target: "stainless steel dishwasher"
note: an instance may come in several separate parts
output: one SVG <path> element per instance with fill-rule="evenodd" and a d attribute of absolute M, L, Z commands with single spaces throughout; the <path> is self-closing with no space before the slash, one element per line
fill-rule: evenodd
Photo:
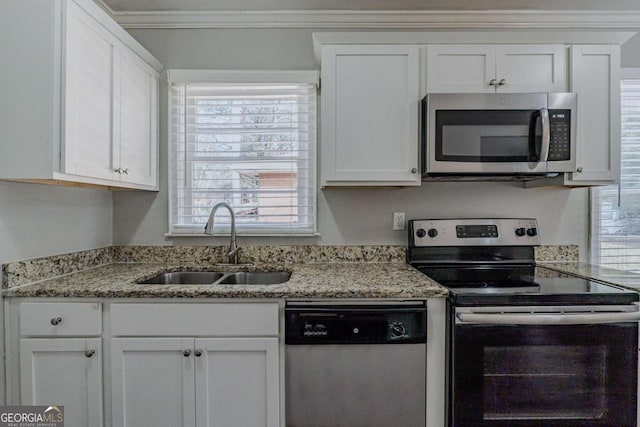
<path fill-rule="evenodd" d="M 426 307 L 424 302 L 406 301 L 383 303 L 344 304 L 311 302 L 288 302 L 285 309 L 285 329 L 286 357 L 285 366 L 286 426 L 291 427 L 352 427 L 425 426 L 426 420 Z"/>

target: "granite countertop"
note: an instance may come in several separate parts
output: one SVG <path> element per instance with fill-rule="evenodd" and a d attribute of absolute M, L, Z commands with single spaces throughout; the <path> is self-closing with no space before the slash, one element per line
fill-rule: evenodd
<path fill-rule="evenodd" d="M 421 298 L 444 297 L 448 294 L 447 289 L 403 262 L 369 262 L 365 263 L 346 262 L 334 263 L 281 264 L 258 264 L 238 266 L 223 265 L 199 266 L 172 265 L 164 263 L 115 263 L 3 290 L 3 297 L 87 297 L 120 298 L 155 297 L 186 298 L 204 297 L 217 298 Z M 138 279 L 148 278 L 165 271 L 181 271 L 185 270 L 208 271 L 228 271 L 283 270 L 291 272 L 290 280 L 282 284 L 264 285 L 142 285 L 134 282 Z"/>

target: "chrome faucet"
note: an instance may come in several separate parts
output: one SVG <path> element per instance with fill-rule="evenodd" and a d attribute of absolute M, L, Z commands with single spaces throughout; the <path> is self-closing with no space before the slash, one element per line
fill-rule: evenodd
<path fill-rule="evenodd" d="M 231 237 L 229 251 L 227 254 L 228 259 L 228 263 L 233 264 L 238 264 L 238 253 L 240 250 L 236 243 L 236 239 L 235 216 L 234 212 L 232 208 L 227 202 L 221 202 L 214 205 L 210 213 L 207 223 L 205 227 L 205 234 L 210 235 L 214 235 L 213 228 L 214 230 L 214 219 L 216 211 L 221 207 L 227 208 L 229 210 L 231 218 Z"/>

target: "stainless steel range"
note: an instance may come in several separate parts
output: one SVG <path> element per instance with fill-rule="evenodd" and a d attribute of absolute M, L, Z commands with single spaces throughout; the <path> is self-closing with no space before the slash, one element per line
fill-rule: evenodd
<path fill-rule="evenodd" d="M 450 289 L 447 307 L 447 426 L 452 427 L 571 427 L 638 426 L 638 322 L 640 318 L 637 293 L 610 285 L 565 274 L 535 264 L 534 247 L 540 244 L 537 222 L 532 219 L 451 219 L 445 220 L 410 220 L 409 232 L 408 263 Z"/>

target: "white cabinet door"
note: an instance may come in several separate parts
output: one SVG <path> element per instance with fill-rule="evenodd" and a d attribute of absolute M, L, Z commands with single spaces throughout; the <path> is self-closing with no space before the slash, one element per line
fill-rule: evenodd
<path fill-rule="evenodd" d="M 114 164 L 119 165 L 120 180 L 131 183 L 155 186 L 157 175 L 156 171 L 157 163 L 157 92 L 158 80 L 157 73 L 145 62 L 132 52 L 122 49 L 120 53 L 119 86 L 119 149 L 116 156 L 117 160 Z"/>
<path fill-rule="evenodd" d="M 576 172 L 571 174 L 566 184 L 571 185 L 587 185 L 610 184 L 619 179 L 620 167 L 620 49 L 618 45 L 574 45 L 571 49 L 571 91 L 578 93 L 577 100 L 578 122 L 576 149 Z"/>
<path fill-rule="evenodd" d="M 567 88 L 566 79 L 566 61 L 567 55 L 565 46 L 560 45 L 502 45 L 496 47 L 496 69 L 497 91 L 504 93 L 560 92 L 565 92 Z"/>
<path fill-rule="evenodd" d="M 114 72 L 116 57 L 115 48 L 117 41 L 105 28 L 73 2 L 69 1 L 67 5 L 67 18 L 65 75 L 64 144 L 64 172 L 68 174 L 79 175 L 95 178 L 114 179 L 113 145 L 113 118 L 117 113 L 117 105 L 113 101 Z"/>
<path fill-rule="evenodd" d="M 149 144 L 141 145 L 143 131 L 149 133 L 144 139 L 152 138 L 153 150 L 157 150 L 157 84 L 151 87 L 131 65 L 130 57 L 136 57 L 155 71 L 163 66 L 154 58 L 103 10 L 91 0 L 2 0 L 0 20 L 0 79 L 3 88 L 0 106 L 3 139 L 16 142 L 0 145 L 0 178 L 74 186 L 78 183 L 97 186 L 149 190 L 157 190 L 157 153 L 149 165 Z M 130 146 L 129 175 L 117 172 L 121 169 L 120 160 L 121 129 L 125 133 L 124 142 Z M 130 112 L 120 113 L 121 95 L 125 95 L 123 105 Z"/>
<path fill-rule="evenodd" d="M 485 45 L 432 45 L 427 47 L 427 93 L 495 93 L 495 86 L 490 84 L 496 73 L 495 46 Z"/>
<path fill-rule="evenodd" d="M 195 379 L 196 389 L 197 427 L 224 427 L 253 426 L 276 427 L 280 425 L 279 414 L 279 375 L 278 338 L 196 338 L 195 343 L 196 365 Z"/>
<path fill-rule="evenodd" d="M 195 407 L 193 338 L 113 338 L 111 343 L 112 409 L 112 422 L 114 426 L 134 427 L 180 426 L 184 427 L 195 426 Z"/>
<path fill-rule="evenodd" d="M 65 427 L 102 427 L 102 383 L 101 342 L 100 338 L 86 339 L 62 338 L 45 339 L 41 338 L 22 338 L 20 342 L 20 381 L 22 405 L 64 405 Z"/>
<path fill-rule="evenodd" d="M 322 186 L 341 185 L 389 186 L 394 185 L 420 185 L 418 146 L 419 62 L 419 49 L 415 46 L 330 45 L 322 47 L 321 139 L 321 182 Z"/>
<path fill-rule="evenodd" d="M 566 48 L 562 45 L 547 44 L 549 45 L 433 45 L 427 47 L 427 93 L 520 93 L 543 92 L 565 92 L 567 87 L 566 65 L 567 59 Z"/>

